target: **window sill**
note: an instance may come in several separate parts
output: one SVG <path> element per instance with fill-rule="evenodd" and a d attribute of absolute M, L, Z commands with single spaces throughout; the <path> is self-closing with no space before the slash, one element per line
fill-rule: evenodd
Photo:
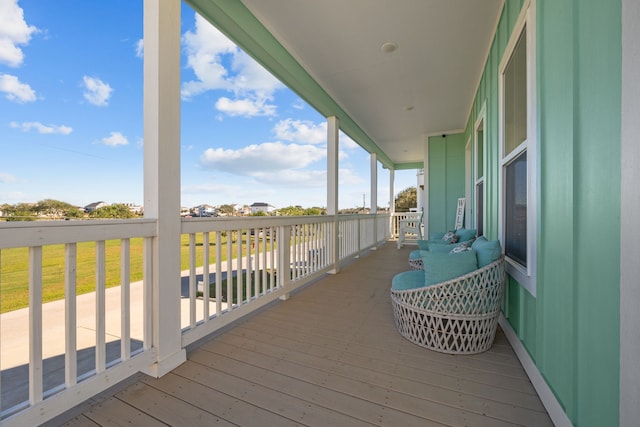
<path fill-rule="evenodd" d="M 525 289 L 535 298 L 536 296 L 536 284 L 535 277 L 528 273 L 527 268 L 509 258 L 505 258 L 506 264 L 506 272 L 512 277 Z"/>

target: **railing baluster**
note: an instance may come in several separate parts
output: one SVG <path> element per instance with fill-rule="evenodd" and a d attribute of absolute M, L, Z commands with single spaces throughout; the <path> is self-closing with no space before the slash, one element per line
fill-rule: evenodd
<path fill-rule="evenodd" d="M 232 265 L 232 233 L 229 229 L 227 232 L 227 252 L 227 270 L 226 274 L 227 282 L 227 310 L 230 311 L 233 309 L 233 288 Z"/>
<path fill-rule="evenodd" d="M 243 273 L 242 252 L 242 231 L 243 230 L 239 229 L 235 232 L 237 233 L 236 244 L 236 271 L 237 281 L 236 285 L 237 287 L 237 302 L 238 306 L 242 305 L 244 300 L 243 283 Z"/>
<path fill-rule="evenodd" d="M 254 272 L 253 273 L 253 294 L 254 298 L 258 298 L 260 295 L 260 241 L 259 228 L 253 228 L 253 240 L 252 245 L 254 249 L 253 253 L 255 261 L 253 265 Z"/>
<path fill-rule="evenodd" d="M 189 309 L 190 327 L 195 329 L 196 323 L 196 291 L 197 293 L 196 284 L 196 233 L 190 233 L 189 236 Z"/>
<path fill-rule="evenodd" d="M 267 261 L 267 228 L 263 228 L 262 236 L 261 240 L 262 246 L 262 287 L 262 291 L 261 295 L 266 295 L 268 286 L 267 275 L 268 266 Z"/>
<path fill-rule="evenodd" d="M 210 315 L 209 311 L 210 291 L 210 276 L 209 267 L 210 257 L 209 236 L 209 232 L 203 232 L 203 281 L 202 279 L 203 286 L 203 314 L 204 322 L 208 322 Z"/>
<path fill-rule="evenodd" d="M 120 260 L 121 264 L 120 268 L 121 272 L 120 282 L 121 310 L 121 361 L 129 360 L 131 354 L 131 350 L 130 329 L 131 321 L 130 317 L 131 311 L 130 284 L 130 238 L 123 238 L 120 243 Z"/>
<path fill-rule="evenodd" d="M 252 286 L 251 288 L 252 280 L 251 282 L 252 263 L 251 236 L 250 229 L 246 229 L 245 232 L 246 259 L 245 279 L 247 292 L 246 299 L 248 304 L 251 300 L 252 296 Z"/>
<path fill-rule="evenodd" d="M 34 246 L 29 248 L 29 338 L 30 342 L 29 357 L 29 399 L 31 406 L 43 400 L 43 352 L 42 333 L 43 329 L 42 324 L 42 246 Z"/>
<path fill-rule="evenodd" d="M 277 285 L 275 277 L 276 269 L 275 258 L 276 260 L 276 250 L 277 250 L 275 242 L 276 232 L 274 227 L 270 227 L 269 230 L 270 252 L 270 263 L 271 267 L 270 274 L 271 277 L 269 285 L 270 290 L 277 288 Z"/>
<path fill-rule="evenodd" d="M 66 388 L 70 388 L 77 383 L 77 312 L 76 279 L 77 247 L 77 243 L 69 243 L 65 245 L 65 274 L 64 278 L 65 296 L 65 384 Z"/>
<path fill-rule="evenodd" d="M 105 303 L 106 299 L 105 292 L 106 288 L 105 269 L 105 240 L 96 241 L 96 289 L 95 293 L 96 315 L 96 330 L 95 367 L 96 373 L 100 373 L 104 371 L 106 367 L 106 310 Z"/>
<path fill-rule="evenodd" d="M 222 314 L 222 298 L 223 300 L 222 291 L 221 263 L 222 254 L 221 247 L 221 232 L 216 232 L 216 269 L 215 274 L 216 282 L 215 286 L 216 290 L 216 315 L 219 316 Z"/>
<path fill-rule="evenodd" d="M 153 311 L 153 294 L 152 290 L 153 282 L 153 257 L 154 237 L 144 237 L 143 280 L 143 348 L 145 351 L 151 349 L 153 342 L 153 325 L 152 321 Z"/>

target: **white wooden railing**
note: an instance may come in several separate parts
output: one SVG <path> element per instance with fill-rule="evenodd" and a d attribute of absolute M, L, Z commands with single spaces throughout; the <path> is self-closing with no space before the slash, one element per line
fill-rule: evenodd
<path fill-rule="evenodd" d="M 11 365 L 3 362 L 0 380 L 1 425 L 36 425 L 48 420 L 138 372 L 145 372 L 158 356 L 152 338 L 154 301 L 151 281 L 156 220 L 137 220 L 66 221 L 23 223 L 0 223 L 0 262 L 3 249 L 25 248 L 29 253 L 28 272 L 22 272 L 29 284 L 29 308 L 3 314 L 0 320 L 0 356 L 10 355 Z M 286 299 L 292 291 L 332 271 L 338 271 L 343 264 L 390 238 L 390 215 L 341 215 L 337 216 L 182 219 L 180 232 L 189 236 L 188 269 L 182 276 L 181 312 L 182 348 L 279 298 Z M 76 295 L 78 248 L 82 251 L 91 250 L 95 259 L 94 288 L 90 294 Z M 64 286 L 63 300 L 43 304 L 43 278 L 54 268 Z M 120 259 L 119 285 L 108 289 L 106 268 L 112 257 Z M 50 266 L 49 247 L 64 245 L 64 265 Z M 132 256 L 130 240 L 143 239 L 143 255 Z M 131 266 L 136 264 L 142 271 L 142 280 L 131 284 Z M 8 331 L 6 326 L 12 326 L 24 330 Z M 0 268 L 0 288 L 4 272 Z M 236 283 L 225 279 L 236 276 Z"/>
<path fill-rule="evenodd" d="M 415 216 L 417 214 L 414 212 L 395 212 L 390 218 L 390 235 L 392 239 L 397 239 L 400 227 L 399 225 L 401 220 L 411 217 Z"/>

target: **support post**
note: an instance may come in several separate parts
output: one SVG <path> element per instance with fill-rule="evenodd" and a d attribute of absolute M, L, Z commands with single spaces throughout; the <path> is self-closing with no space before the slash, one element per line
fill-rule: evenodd
<path fill-rule="evenodd" d="M 397 238 L 397 230 L 395 214 L 395 187 L 394 189 L 395 183 L 395 170 L 390 168 L 389 175 L 389 204 L 390 210 L 389 208 L 390 213 L 389 222 L 390 220 L 389 227 L 390 232 L 392 239 L 393 237 Z"/>
<path fill-rule="evenodd" d="M 180 275 L 180 238 L 181 226 L 179 213 L 180 205 L 180 24 L 181 0 L 144 0 L 144 216 L 157 220 L 157 232 L 150 245 L 152 252 L 151 278 L 144 278 L 152 281 L 152 342 L 157 351 L 157 361 L 149 367 L 147 374 L 157 377 L 164 375 L 186 360 L 186 352 L 181 342 Z"/>
<path fill-rule="evenodd" d="M 370 153 L 370 165 L 371 169 L 370 176 L 370 184 L 371 186 L 370 191 L 371 197 L 370 195 L 371 205 L 370 210 L 370 214 L 375 215 L 377 214 L 377 160 L 377 153 Z M 377 222 L 374 217 L 372 233 L 374 245 L 372 249 L 376 249 L 378 240 L 377 231 Z"/>
<path fill-rule="evenodd" d="M 338 213 L 338 159 L 339 137 L 339 121 L 337 117 L 333 116 L 327 118 L 327 214 L 333 216 L 331 251 L 332 263 L 334 267 L 331 273 L 337 273 L 339 269 L 339 234 Z"/>

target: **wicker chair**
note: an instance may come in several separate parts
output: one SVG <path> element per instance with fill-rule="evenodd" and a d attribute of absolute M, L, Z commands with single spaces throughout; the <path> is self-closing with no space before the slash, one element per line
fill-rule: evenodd
<path fill-rule="evenodd" d="M 504 258 L 500 257 L 497 261 L 463 276 L 433 285 L 404 290 L 391 290 L 391 297 L 396 326 L 401 335 L 416 344 L 440 352 L 452 354 L 473 354 L 488 350 L 493 344 L 504 291 L 505 277 Z M 415 270 L 407 273 L 418 274 Z"/>

